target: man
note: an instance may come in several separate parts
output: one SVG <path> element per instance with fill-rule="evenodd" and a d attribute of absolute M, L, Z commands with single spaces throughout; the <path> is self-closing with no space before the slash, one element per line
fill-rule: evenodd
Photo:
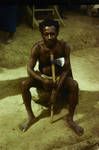
<path fill-rule="evenodd" d="M 83 128 L 82 128 L 76 124 L 76 123 L 73 119 L 74 113 L 76 106 L 78 103 L 78 86 L 77 82 L 73 79 L 70 61 L 70 49 L 66 42 L 65 42 L 62 40 L 58 40 L 57 38 L 59 31 L 59 26 L 58 22 L 50 19 L 45 19 L 44 21 L 39 24 L 39 29 L 41 33 L 42 37 L 42 40 L 36 43 L 33 47 L 31 51 L 30 59 L 28 65 L 27 64 L 27 69 L 29 76 L 26 80 L 22 82 L 22 95 L 25 106 L 27 111 L 28 117 L 28 119 L 26 123 L 22 125 L 22 130 L 25 131 L 34 123 L 36 119 L 32 111 L 31 104 L 31 94 L 29 90 L 31 87 L 35 87 L 33 86 L 44 88 L 42 89 L 50 91 L 48 90 L 55 88 L 56 90 L 56 102 L 59 92 L 66 91 L 67 95 L 68 93 L 68 97 L 69 111 L 67 117 L 67 121 L 69 125 L 78 135 L 82 135 L 83 133 Z M 52 79 L 50 79 L 46 78 L 52 76 L 50 55 L 53 54 L 55 60 L 56 59 L 61 58 L 61 57 L 65 59 L 65 63 L 64 63 L 63 67 L 61 67 L 57 65 L 55 65 L 55 73 L 58 78 L 57 82 L 53 83 Z M 34 67 L 35 67 L 37 60 L 39 63 L 39 72 L 35 71 L 34 72 Z M 44 75 L 48 77 L 45 78 Z"/>

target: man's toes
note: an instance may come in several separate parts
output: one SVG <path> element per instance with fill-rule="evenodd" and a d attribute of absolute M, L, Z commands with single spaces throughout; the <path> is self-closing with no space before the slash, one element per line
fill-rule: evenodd
<path fill-rule="evenodd" d="M 19 125 L 19 128 L 22 132 L 24 129 L 23 125 Z"/>
<path fill-rule="evenodd" d="M 20 125 L 19 124 L 19 129 L 23 132 L 27 131 L 29 128 L 33 123 L 33 121 L 29 122 L 25 122 L 24 124 Z"/>
<path fill-rule="evenodd" d="M 26 122 L 20 125 L 19 124 L 19 129 L 24 132 L 28 130 L 32 125 L 38 121 L 38 118 L 33 118 L 33 119 Z"/>
<path fill-rule="evenodd" d="M 84 129 L 81 127 L 80 126 L 79 133 L 80 136 L 84 134 Z"/>
<path fill-rule="evenodd" d="M 84 132 L 84 129 L 82 127 L 78 126 L 74 127 L 73 129 L 76 133 L 77 135 L 82 136 Z"/>
<path fill-rule="evenodd" d="M 28 127 L 24 127 L 22 130 L 22 132 L 26 132 L 29 128 L 29 125 Z"/>
<path fill-rule="evenodd" d="M 19 129 L 23 132 L 25 132 L 27 129 L 26 125 L 22 125 L 24 124 L 20 125 L 19 124 Z"/>

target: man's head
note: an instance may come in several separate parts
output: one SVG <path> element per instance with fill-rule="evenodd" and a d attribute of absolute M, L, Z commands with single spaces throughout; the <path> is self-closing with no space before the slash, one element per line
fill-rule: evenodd
<path fill-rule="evenodd" d="M 40 23 L 39 24 L 39 30 L 41 33 L 44 41 L 47 47 L 52 48 L 55 44 L 57 40 L 57 38 L 59 31 L 59 25 L 58 21 L 57 21 L 50 19 L 46 19 Z"/>

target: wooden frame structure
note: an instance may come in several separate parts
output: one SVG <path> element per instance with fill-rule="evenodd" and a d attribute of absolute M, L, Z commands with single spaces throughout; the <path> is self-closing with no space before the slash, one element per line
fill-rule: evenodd
<path fill-rule="evenodd" d="M 58 10 L 58 9 L 57 5 L 52 5 L 54 6 L 50 6 L 47 8 L 37 8 L 34 6 L 33 5 L 31 10 L 29 7 L 29 5 L 27 8 L 29 13 L 31 13 L 32 17 L 32 27 L 34 28 L 36 25 L 38 27 L 39 26 L 39 22 L 43 20 L 46 15 L 48 13 L 50 13 L 53 19 L 58 20 L 56 21 L 60 21 L 58 22 L 63 26 L 65 26 L 65 24 Z M 37 17 L 37 13 L 42 14 L 42 13 L 45 14 L 43 17 L 44 18 L 39 18 Z"/>

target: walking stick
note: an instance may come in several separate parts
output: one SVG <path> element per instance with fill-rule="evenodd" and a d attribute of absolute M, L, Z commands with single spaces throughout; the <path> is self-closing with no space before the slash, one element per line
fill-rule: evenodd
<path fill-rule="evenodd" d="M 53 108 L 54 107 L 53 104 L 54 100 L 55 96 L 54 98 L 55 92 L 56 92 L 54 88 L 52 89 L 51 98 L 51 103 L 52 101 L 51 106 L 51 118 L 50 119 L 52 120 L 50 120 L 52 124 L 53 120 L 54 111 Z M 51 67 L 52 71 L 52 78 L 54 84 L 55 82 L 55 64 L 53 63 L 54 61 L 54 56 L 51 52 L 50 57 L 50 59 L 52 63 Z"/>

